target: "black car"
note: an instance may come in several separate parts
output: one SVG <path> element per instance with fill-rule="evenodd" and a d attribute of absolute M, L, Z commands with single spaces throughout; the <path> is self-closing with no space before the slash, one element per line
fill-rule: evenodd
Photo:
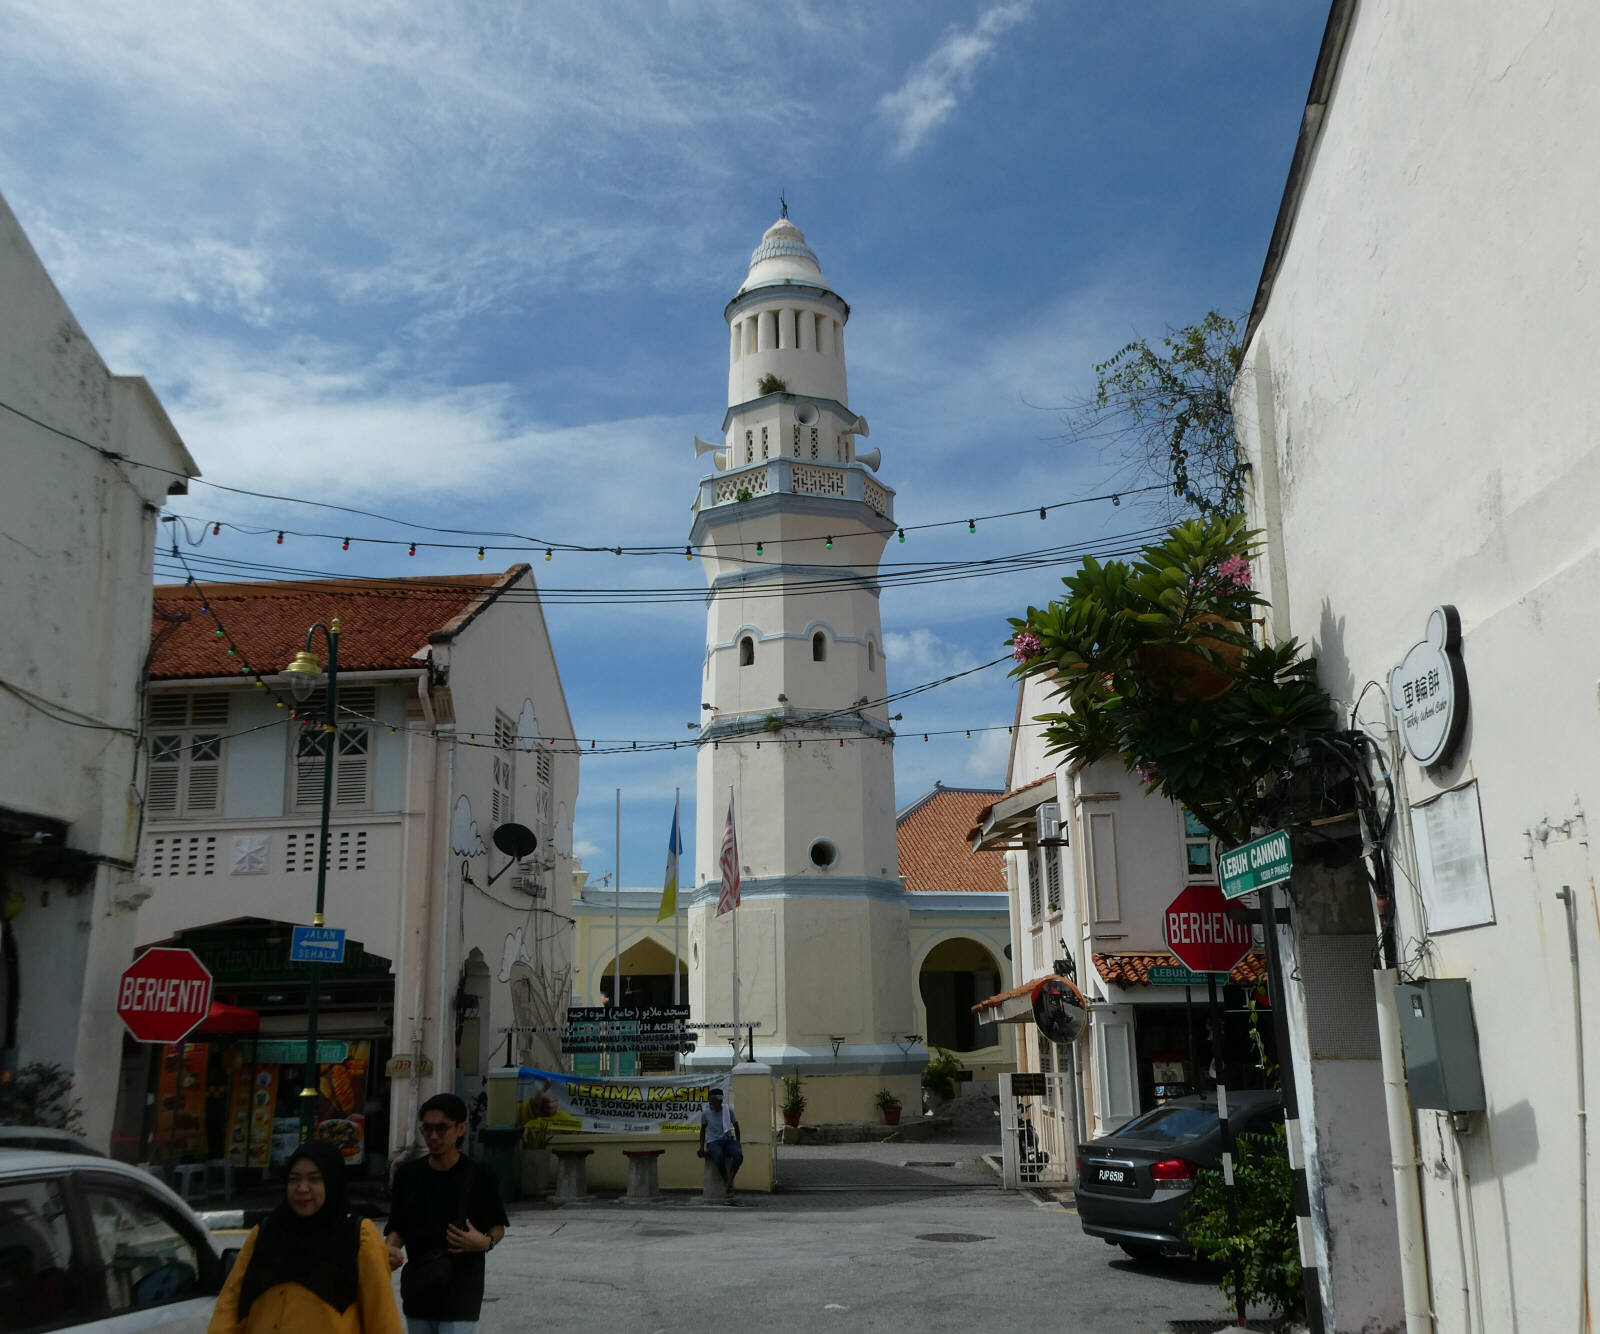
<path fill-rule="evenodd" d="M 1104 1137 L 1078 1145 L 1076 1201 L 1083 1231 L 1117 1245 L 1134 1258 L 1189 1254 L 1191 1249 L 1182 1236 L 1182 1218 L 1188 1206 L 1199 1168 L 1219 1166 L 1222 1149 L 1221 1125 L 1214 1093 L 1176 1098 L 1138 1116 Z M 1227 1096 L 1231 1127 L 1235 1133 L 1263 1133 L 1283 1117 L 1278 1092 L 1230 1090 Z"/>

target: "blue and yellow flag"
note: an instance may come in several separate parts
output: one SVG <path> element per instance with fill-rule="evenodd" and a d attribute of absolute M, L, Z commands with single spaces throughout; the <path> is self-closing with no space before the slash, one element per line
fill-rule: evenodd
<path fill-rule="evenodd" d="M 665 875 L 664 889 L 657 920 L 661 922 L 676 916 L 676 900 L 679 877 L 679 858 L 683 848 L 680 831 L 678 802 L 675 798 L 674 816 L 671 829 Z"/>

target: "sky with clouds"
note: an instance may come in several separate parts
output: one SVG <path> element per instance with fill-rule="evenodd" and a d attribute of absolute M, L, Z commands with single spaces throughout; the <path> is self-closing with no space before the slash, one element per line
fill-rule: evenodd
<path fill-rule="evenodd" d="M 700 467 L 692 437 L 716 437 L 726 403 L 727 303 L 783 193 L 831 283 L 849 303 L 850 407 L 869 418 L 901 524 L 959 520 L 1109 493 L 1114 462 L 1062 440 L 1058 406 L 1092 386 L 1092 367 L 1131 338 L 1249 306 L 1290 161 L 1326 11 L 1276 0 L 1157 1 L 1115 6 L 1006 0 L 851 6 L 839 0 L 652 0 L 501 5 L 330 0 L 269 6 L 208 0 L 143 7 L 98 0 L 0 0 L 0 189 L 111 369 L 148 376 L 209 481 L 334 502 L 430 526 L 527 534 L 578 736 L 676 740 L 698 716 L 704 606 L 648 596 L 701 583 L 698 568 L 676 558 L 562 554 L 545 564 L 537 544 L 669 545 L 685 541 Z M 899 690 L 986 662 L 1003 652 L 1007 616 L 1055 595 L 1065 567 L 883 592 L 888 686 Z M 998 666 L 905 702 L 896 762 L 897 804 L 946 785 L 1003 785 L 1015 689 Z M 613 870 L 613 790 L 623 792 L 623 883 L 660 883 L 673 788 L 693 803 L 694 752 L 684 749 L 585 761 L 574 843 L 595 876 Z M 1132 498 L 912 534 L 888 559 L 976 559 L 1109 539 L 1160 520 Z M 472 573 L 526 558 L 527 551 L 450 552 L 242 534 L 226 526 L 196 556 L 356 574 Z M 429 534 L 196 486 L 171 508 L 192 521 L 376 538 Z M 637 588 L 640 600 L 600 606 L 557 600 L 556 589 Z"/>

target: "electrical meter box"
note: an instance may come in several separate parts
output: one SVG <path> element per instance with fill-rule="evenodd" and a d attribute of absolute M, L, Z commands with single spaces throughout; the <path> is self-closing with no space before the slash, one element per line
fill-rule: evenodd
<path fill-rule="evenodd" d="M 1408 1086 L 1413 1107 L 1454 1112 L 1479 1112 L 1487 1110 L 1469 983 L 1465 978 L 1424 979 L 1396 986 L 1396 996 Z"/>

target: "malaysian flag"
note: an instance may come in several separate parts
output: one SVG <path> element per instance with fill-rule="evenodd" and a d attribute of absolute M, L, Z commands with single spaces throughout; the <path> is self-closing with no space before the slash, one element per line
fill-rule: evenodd
<path fill-rule="evenodd" d="M 734 817 L 733 800 L 731 796 L 726 827 L 722 843 L 720 860 L 721 882 L 717 911 L 719 916 L 737 907 L 740 901 L 740 875 Z"/>

